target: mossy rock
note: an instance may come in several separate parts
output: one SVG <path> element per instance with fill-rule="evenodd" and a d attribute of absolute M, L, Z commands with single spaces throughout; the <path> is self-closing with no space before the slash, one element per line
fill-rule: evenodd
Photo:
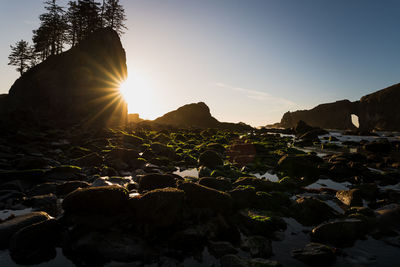
<path fill-rule="evenodd" d="M 235 207 L 241 209 L 246 208 L 250 208 L 254 206 L 254 203 L 256 199 L 256 191 L 254 187 L 249 185 L 240 185 L 235 188 L 228 193 L 232 196 L 234 205 Z"/>
<path fill-rule="evenodd" d="M 62 202 L 62 206 L 66 213 L 75 213 L 84 214 L 88 213 L 111 214 L 119 213 L 124 211 L 127 206 L 129 197 L 128 192 L 125 188 L 120 186 L 113 185 L 111 186 L 105 186 L 84 188 L 80 188 L 68 194 Z"/>
<path fill-rule="evenodd" d="M 177 187 L 186 192 L 186 203 L 189 208 L 202 208 L 214 210 L 214 211 L 224 213 L 230 213 L 232 209 L 233 201 L 231 196 L 227 193 L 210 188 L 205 186 L 190 182 L 184 182 Z"/>
<path fill-rule="evenodd" d="M 281 218 L 270 212 L 255 210 L 245 209 L 246 210 L 241 210 L 238 214 L 241 225 L 248 234 L 255 235 L 259 235 L 271 237 L 273 236 L 273 232 L 281 230 L 285 230 L 287 226 L 286 225 L 285 221 Z"/>
<path fill-rule="evenodd" d="M 201 166 L 203 166 L 201 165 L 211 168 L 209 169 L 214 169 L 218 166 L 222 166 L 223 165 L 223 161 L 220 155 L 216 152 L 211 150 L 208 150 L 200 154 L 198 161 L 198 165 Z"/>
<path fill-rule="evenodd" d="M 248 185 L 254 187 L 256 191 L 262 191 L 267 192 L 274 191 L 278 191 L 282 189 L 281 185 L 278 183 L 254 177 L 239 177 L 233 184 L 234 188 L 240 185 L 244 185 L 244 186 Z"/>
<path fill-rule="evenodd" d="M 292 205 L 291 210 L 294 218 L 302 224 L 306 226 L 317 225 L 323 222 L 334 218 L 338 215 L 336 211 L 332 209 L 329 205 L 322 201 L 316 198 L 310 197 L 303 197 L 296 200 L 296 202 Z"/>
<path fill-rule="evenodd" d="M 140 177 L 139 176 L 138 182 L 138 186 L 139 192 L 150 191 L 156 189 L 171 187 L 176 187 L 176 181 L 173 175 L 153 173 L 154 174 L 147 174 Z"/>
<path fill-rule="evenodd" d="M 314 177 L 319 175 L 318 165 L 324 162 L 320 157 L 313 155 L 306 154 L 304 155 L 286 155 L 281 158 L 278 163 L 277 170 L 284 173 L 286 175 L 296 177 L 305 177 L 314 176 Z"/>
<path fill-rule="evenodd" d="M 138 201 L 134 201 L 134 211 L 137 217 L 140 222 L 150 224 L 159 227 L 167 227 L 173 225 L 180 220 L 182 213 L 182 209 L 183 207 L 185 194 L 183 190 L 181 190 L 174 188 L 164 188 L 150 191 L 141 196 Z"/>

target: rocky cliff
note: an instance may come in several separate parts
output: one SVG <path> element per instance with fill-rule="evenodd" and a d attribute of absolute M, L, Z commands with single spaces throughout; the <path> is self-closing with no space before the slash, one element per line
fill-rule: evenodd
<path fill-rule="evenodd" d="M 368 129 L 372 129 L 394 131 L 400 131 L 400 109 L 399 105 L 400 97 L 400 83 L 362 97 L 358 103 L 358 110 L 357 114 L 359 117 L 360 128 L 361 127 Z"/>
<path fill-rule="evenodd" d="M 126 55 L 117 33 L 110 29 L 99 29 L 79 44 L 64 53 L 50 57 L 24 74 L 13 84 L 5 101 L 1 101 L 3 114 L 6 113 L 8 118 L 23 119 L 39 123 L 44 122 L 59 126 L 66 126 L 78 123 L 85 125 L 118 125 L 126 122 L 127 110 L 126 105 L 119 92 L 119 83 L 125 79 L 127 74 Z"/>
<path fill-rule="evenodd" d="M 358 101 L 352 102 L 345 100 L 319 105 L 310 110 L 303 110 L 292 112 L 288 112 L 284 114 L 278 126 L 286 128 L 294 128 L 298 121 L 302 120 L 315 127 L 319 127 L 329 129 L 339 129 L 343 130 L 356 128 L 351 121 L 351 114 L 357 115 L 359 119 L 359 128 L 363 130 L 375 130 L 400 131 L 400 115 L 398 106 L 398 102 L 400 98 L 400 83 L 386 88 L 371 94 L 364 96 Z"/>

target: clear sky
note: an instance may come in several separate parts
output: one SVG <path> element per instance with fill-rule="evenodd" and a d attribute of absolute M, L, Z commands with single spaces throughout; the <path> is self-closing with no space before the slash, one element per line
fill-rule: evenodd
<path fill-rule="evenodd" d="M 400 1 L 376 0 L 214 0 L 120 0 L 126 9 L 128 30 L 121 40 L 126 50 L 129 76 L 129 91 L 127 95 L 130 113 L 138 112 L 141 117 L 152 119 L 188 103 L 203 101 L 209 106 L 213 115 L 221 121 L 237 122 L 241 121 L 257 126 L 278 122 L 285 111 L 310 108 L 318 104 L 344 99 L 357 100 L 362 96 L 393 84 L 400 82 Z M 10 50 L 9 46 L 21 39 L 31 40 L 32 30 L 38 27 L 38 17 L 43 11 L 43 0 L 0 0 L 0 93 L 7 93 L 18 75 L 13 66 L 7 66 Z M 59 0 L 60 4 L 65 5 L 66 1 Z"/>

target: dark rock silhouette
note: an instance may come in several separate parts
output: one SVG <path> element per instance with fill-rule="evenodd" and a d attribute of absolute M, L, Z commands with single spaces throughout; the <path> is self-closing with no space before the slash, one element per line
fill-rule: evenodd
<path fill-rule="evenodd" d="M 181 107 L 176 110 L 169 112 L 162 116 L 154 120 L 154 123 L 171 125 L 179 127 L 182 126 L 189 126 L 201 128 L 215 128 L 218 126 L 219 122 L 211 115 L 209 107 L 203 102 L 195 103 L 185 105 Z"/>
<path fill-rule="evenodd" d="M 14 119 L 24 119 L 31 122 L 38 123 L 44 122 L 59 126 L 65 126 L 78 123 L 90 125 L 98 124 L 103 125 L 118 125 L 126 122 L 127 112 L 126 104 L 119 93 L 119 83 L 127 77 L 126 55 L 117 33 L 109 28 L 104 28 L 96 31 L 87 38 L 66 52 L 51 57 L 28 71 L 15 81 L 6 97 L 1 96 L 1 112 Z"/>
<path fill-rule="evenodd" d="M 252 127 L 242 122 L 236 123 L 220 122 L 211 115 L 209 107 L 203 102 L 193 103 L 185 105 L 181 107 L 176 110 L 169 112 L 158 118 L 153 121 L 144 121 L 140 123 L 141 126 L 154 127 L 166 126 L 170 127 L 183 128 L 198 128 L 202 129 L 207 128 L 226 129 L 233 130 L 252 130 Z"/>
<path fill-rule="evenodd" d="M 372 129 L 394 131 L 400 131 L 400 115 L 399 111 L 400 89 L 400 83 L 399 83 L 373 93 L 362 97 L 359 102 L 355 102 L 358 104 L 358 112 L 360 127 L 364 128 L 368 130 Z"/>
<path fill-rule="evenodd" d="M 359 101 L 351 102 L 348 100 L 343 100 L 331 103 L 323 104 L 317 106 L 310 110 L 303 110 L 292 112 L 288 112 L 284 114 L 278 126 L 286 128 L 290 128 L 295 127 L 298 121 L 302 120 L 311 126 L 332 129 L 339 129 L 343 130 L 356 128 L 351 121 L 351 114 L 359 116 L 359 128 L 362 130 L 379 130 L 396 131 L 400 130 L 400 115 L 397 107 L 400 96 L 400 83 L 376 92 L 362 97 Z"/>

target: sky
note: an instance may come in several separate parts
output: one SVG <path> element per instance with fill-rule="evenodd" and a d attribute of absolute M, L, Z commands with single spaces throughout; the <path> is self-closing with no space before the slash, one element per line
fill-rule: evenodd
<path fill-rule="evenodd" d="M 127 54 L 128 80 L 123 86 L 130 113 L 139 113 L 141 118 L 154 119 L 185 104 L 203 101 L 210 107 L 212 115 L 220 121 L 243 122 L 256 126 L 279 122 L 284 112 L 311 108 L 319 104 L 344 99 L 354 101 L 367 94 L 400 82 L 400 20 L 398 14 L 400 10 L 400 0 L 338 0 L 332 1 L 308 0 L 120 0 L 126 11 L 128 29 L 121 39 Z M 7 66 L 11 45 L 22 39 L 31 41 L 32 31 L 39 26 L 38 16 L 44 12 L 42 0 L 0 0 L 0 93 L 6 93 L 19 75 L 13 66 Z M 59 4 L 66 6 L 67 0 L 58 0 Z"/>

